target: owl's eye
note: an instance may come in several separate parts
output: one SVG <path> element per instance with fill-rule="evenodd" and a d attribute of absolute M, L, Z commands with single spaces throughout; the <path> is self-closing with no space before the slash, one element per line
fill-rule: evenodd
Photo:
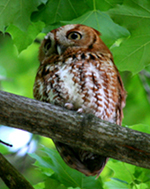
<path fill-rule="evenodd" d="M 44 49 L 46 53 L 51 47 L 51 39 L 47 39 L 47 40 L 44 45 Z"/>
<path fill-rule="evenodd" d="M 76 32 L 70 32 L 67 36 L 68 39 L 77 40 L 81 39 L 82 35 L 80 33 Z"/>

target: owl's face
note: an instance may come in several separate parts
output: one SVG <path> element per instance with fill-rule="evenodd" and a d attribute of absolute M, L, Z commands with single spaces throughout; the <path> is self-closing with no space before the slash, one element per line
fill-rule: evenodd
<path fill-rule="evenodd" d="M 59 28 L 53 30 L 47 34 L 42 42 L 40 49 L 39 59 L 42 64 L 43 59 L 52 55 L 58 55 L 60 56 L 62 54 L 69 48 L 73 51 L 81 48 L 90 50 L 94 49 L 94 51 L 102 51 L 102 53 L 106 53 L 106 52 L 111 54 L 106 46 L 100 38 L 99 36 L 100 34 L 98 31 L 90 27 L 83 25 L 76 24 L 72 24 L 70 25 L 66 25 Z"/>

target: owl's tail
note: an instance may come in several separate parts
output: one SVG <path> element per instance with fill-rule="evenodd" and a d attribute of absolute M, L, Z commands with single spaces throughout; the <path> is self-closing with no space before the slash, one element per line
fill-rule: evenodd
<path fill-rule="evenodd" d="M 98 154 L 94 154 L 88 151 L 73 147 L 70 146 L 62 143 L 60 142 L 55 142 L 56 147 L 61 156 L 67 165 L 74 169 L 75 169 L 81 172 L 87 176 L 92 176 L 97 175 L 96 179 L 97 178 L 98 178 L 108 160 L 108 158 L 104 156 L 102 156 Z"/>

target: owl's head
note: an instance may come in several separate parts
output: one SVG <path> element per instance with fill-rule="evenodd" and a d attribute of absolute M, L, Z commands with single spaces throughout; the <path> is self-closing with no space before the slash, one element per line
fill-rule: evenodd
<path fill-rule="evenodd" d="M 97 51 L 103 53 L 109 53 L 111 54 L 108 48 L 107 47 L 100 38 L 100 32 L 90 27 L 84 25 L 78 24 L 72 24 L 70 25 L 66 25 L 59 28 L 53 30 L 47 34 L 41 44 L 39 54 L 39 59 L 41 63 L 45 57 L 49 57 L 52 55 L 61 55 L 66 52 L 67 49 L 74 51 L 77 51 L 82 49 L 95 52 Z"/>

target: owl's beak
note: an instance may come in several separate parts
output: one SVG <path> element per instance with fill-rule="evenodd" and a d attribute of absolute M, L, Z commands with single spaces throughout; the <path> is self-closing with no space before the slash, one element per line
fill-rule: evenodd
<path fill-rule="evenodd" d="M 62 53 L 61 46 L 59 45 L 57 45 L 56 50 L 57 48 L 57 52 L 60 56 Z"/>
<path fill-rule="evenodd" d="M 61 55 L 66 49 L 66 47 L 62 45 L 58 44 L 57 44 L 56 48 L 58 55 Z"/>

